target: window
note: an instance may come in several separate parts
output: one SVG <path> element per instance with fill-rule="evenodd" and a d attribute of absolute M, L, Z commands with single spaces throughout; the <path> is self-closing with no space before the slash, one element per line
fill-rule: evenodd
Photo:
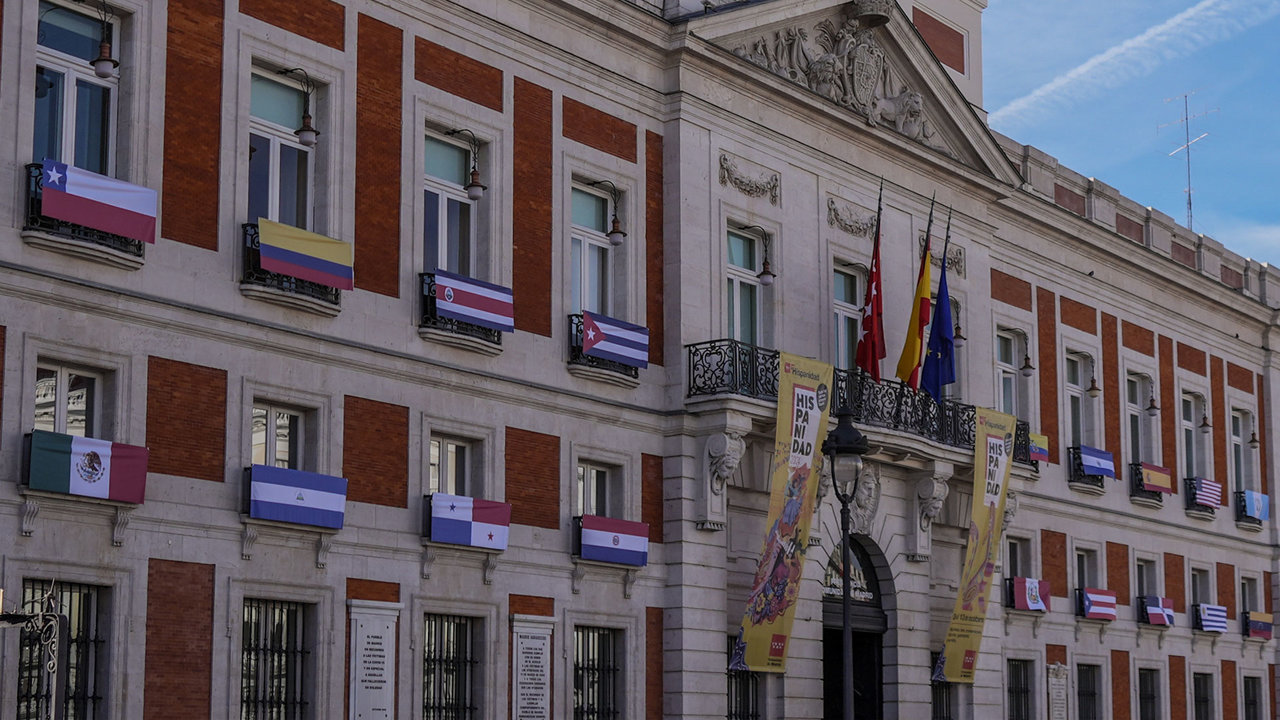
<path fill-rule="evenodd" d="M 761 333 L 760 301 L 761 289 L 757 274 L 762 271 L 761 256 L 759 249 L 762 239 L 740 230 L 730 229 L 727 234 L 728 265 L 727 272 L 727 314 L 730 338 L 751 345 L 758 345 L 762 342 Z"/>
<path fill-rule="evenodd" d="M 477 221 L 475 201 L 469 199 L 465 188 L 470 182 L 470 169 L 475 159 L 468 148 L 428 135 L 425 142 L 424 197 L 424 259 L 426 272 L 433 272 L 438 269 L 466 276 L 473 276 L 475 271 L 474 263 Z"/>
<path fill-rule="evenodd" d="M 1077 548 L 1075 552 L 1076 568 L 1076 584 L 1078 588 L 1098 587 L 1098 554 L 1094 549 Z"/>
<path fill-rule="evenodd" d="M 1248 412 L 1240 410 L 1232 410 L 1230 422 L 1229 451 L 1230 472 L 1235 491 L 1251 490 L 1252 468 L 1252 454 L 1250 449 L 1246 444 L 1253 432 L 1252 417 Z"/>
<path fill-rule="evenodd" d="M 760 673 L 750 671 L 730 669 L 727 674 L 728 696 L 727 720 L 758 720 L 762 717 L 760 706 Z M 731 656 L 736 637 L 730 635 L 728 643 L 728 651 Z"/>
<path fill-rule="evenodd" d="M 1258 611 L 1262 609 L 1260 603 L 1257 601 L 1259 584 L 1258 579 L 1253 577 L 1242 576 L 1240 582 L 1240 608 L 1241 612 Z"/>
<path fill-rule="evenodd" d="M 250 116 L 248 203 L 248 223 L 264 218 L 303 229 L 311 230 L 312 184 L 312 149 L 300 144 L 295 132 L 307 107 L 307 96 L 303 88 L 276 74 L 272 78 L 255 70 L 250 79 Z"/>
<path fill-rule="evenodd" d="M 258 465 L 264 465 L 290 469 L 302 469 L 302 455 L 304 427 L 303 416 L 299 411 L 256 402 L 252 408 L 251 421 L 252 463 Z"/>
<path fill-rule="evenodd" d="M 1008 715 L 1008 720 L 1029 720 L 1033 719 L 1032 692 L 1033 661 L 1009 659 L 1007 663 L 1007 670 L 1006 679 L 1008 699 L 1007 705 Z"/>
<path fill-rule="evenodd" d="M 1092 399 L 1089 394 L 1097 387 L 1094 378 L 1092 357 L 1079 353 L 1069 353 L 1065 359 L 1065 383 L 1067 399 L 1069 446 L 1075 447 L 1093 444 Z"/>
<path fill-rule="evenodd" d="M 1185 478 L 1200 477 L 1205 474 L 1204 466 L 1205 458 L 1202 448 L 1200 425 L 1205 416 L 1205 405 L 1202 396 L 1191 393 L 1184 393 L 1181 398 L 1180 429 L 1183 449 L 1182 458 L 1182 473 Z"/>
<path fill-rule="evenodd" d="M 1093 664 L 1077 664 L 1077 694 L 1078 716 L 1079 720 L 1098 720 L 1102 717 L 1100 709 L 1102 699 L 1101 694 L 1101 666 Z"/>
<path fill-rule="evenodd" d="M 576 314 L 587 311 L 609 315 L 610 307 L 611 247 L 606 235 L 609 227 L 608 199 L 604 196 L 581 187 L 573 187 L 571 194 L 571 212 L 572 220 L 571 243 L 571 279 L 570 284 L 572 313 Z"/>
<path fill-rule="evenodd" d="M 39 634 L 21 630 L 18 668 L 17 720 L 42 720 L 49 716 L 53 701 L 62 705 L 62 716 L 70 720 L 91 720 L 105 713 L 101 708 L 105 691 L 106 642 L 104 630 L 108 592 L 106 588 L 58 581 L 50 600 L 54 611 L 68 617 L 68 636 L 60 641 L 67 643 L 67 665 L 64 669 L 66 684 L 60 697 L 55 700 L 52 696 L 53 687 L 45 663 L 45 651 Z M 23 612 L 40 612 L 50 609 L 45 600 L 51 586 L 47 580 L 27 580 L 23 581 Z"/>
<path fill-rule="evenodd" d="M 430 439 L 430 468 L 429 491 L 457 495 L 466 495 L 473 492 L 471 480 L 472 448 L 468 441 L 444 437 Z"/>
<path fill-rule="evenodd" d="M 97 373 L 63 365 L 41 362 L 36 367 L 35 407 L 33 423 L 34 429 L 83 437 L 97 437 L 103 430 L 99 427 L 101 400 L 102 376 Z"/>
<path fill-rule="evenodd" d="M 574 684 L 574 720 L 600 720 L 619 717 L 622 710 L 620 675 L 621 631 L 608 628 L 576 626 L 574 630 L 573 680 Z"/>
<path fill-rule="evenodd" d="M 1160 709 L 1160 690 L 1159 673 L 1158 669 L 1140 668 L 1138 672 L 1138 698 L 1139 720 L 1161 720 Z"/>
<path fill-rule="evenodd" d="M 1214 716 L 1213 683 L 1213 675 L 1208 673 L 1193 673 L 1193 720 L 1213 720 Z"/>
<path fill-rule="evenodd" d="M 423 720 L 469 720 L 477 715 L 474 701 L 477 658 L 478 621 L 468 617 L 427 614 L 425 618 L 423 661 Z"/>
<path fill-rule="evenodd" d="M 857 345 L 860 339 L 861 303 L 864 298 L 859 289 L 859 276 L 847 271 L 833 270 L 834 298 L 835 366 L 842 369 L 851 369 L 855 366 Z"/>
<path fill-rule="evenodd" d="M 1213 599 L 1212 590 L 1212 584 L 1209 570 L 1204 568 L 1192 568 L 1191 573 L 1191 588 L 1192 604 L 1211 604 Z"/>
<path fill-rule="evenodd" d="M 1031 544 L 1029 540 L 1024 538 L 1011 537 L 1007 539 L 1007 553 L 1004 573 L 1004 577 L 1030 577 L 1032 573 L 1031 560 Z"/>
<path fill-rule="evenodd" d="M 1262 686 L 1262 678 L 1246 676 L 1243 679 L 1243 720 L 1262 720 L 1263 716 Z"/>
<path fill-rule="evenodd" d="M 292 602 L 245 598 L 243 608 L 241 663 L 241 719 L 268 718 L 283 720 L 300 720 L 307 717 L 309 685 L 307 661 L 307 606 Z"/>
<path fill-rule="evenodd" d="M 621 468 L 583 461 L 577 464 L 576 490 L 577 508 L 580 515 L 591 515 L 617 517 L 622 514 L 622 494 L 620 489 L 614 486 L 621 473 Z"/>
<path fill-rule="evenodd" d="M 953 684 L 943 679 L 933 678 L 931 672 L 931 720 L 955 720 L 955 704 L 953 698 Z M 931 654 L 930 669 L 936 669 L 942 653 L 935 652 Z"/>
<path fill-rule="evenodd" d="M 1029 362 L 1027 350 L 1026 335 L 1018 331 L 1001 328 L 997 333 L 995 345 L 996 397 L 996 408 L 1002 412 L 1019 417 L 1026 417 L 1030 415 L 1029 396 L 1021 370 L 1024 364 Z"/>
<path fill-rule="evenodd" d="M 1159 590 L 1155 564 L 1152 560 L 1144 559 L 1136 559 L 1135 565 L 1136 596 L 1154 596 L 1159 595 Z"/>
<path fill-rule="evenodd" d="M 1132 462 L 1152 462 L 1155 458 L 1154 438 L 1156 434 L 1153 425 L 1154 417 L 1147 415 L 1147 410 L 1154 402 L 1151 378 L 1141 374 L 1129 373 L 1126 378 L 1125 414 L 1128 437 L 1128 445 L 1129 457 Z"/>
<path fill-rule="evenodd" d="M 113 42 L 113 37 L 119 35 L 117 23 L 108 21 L 105 31 L 99 18 L 79 13 L 65 6 L 42 1 L 39 5 L 37 66 L 36 71 L 32 161 L 38 162 L 47 158 L 71 164 L 78 168 L 105 175 L 114 175 L 114 131 L 116 120 L 119 85 L 117 77 L 99 78 L 88 63 L 99 56 L 100 42 Z"/>

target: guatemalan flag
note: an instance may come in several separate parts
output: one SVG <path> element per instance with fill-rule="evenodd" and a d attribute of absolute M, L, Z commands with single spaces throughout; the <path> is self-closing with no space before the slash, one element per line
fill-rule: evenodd
<path fill-rule="evenodd" d="M 1246 490 L 1244 493 L 1244 507 L 1246 516 L 1265 521 L 1269 519 L 1269 497 L 1265 494 L 1259 492 Z"/>
<path fill-rule="evenodd" d="M 254 464 L 249 469 L 249 516 L 253 518 L 339 529 L 343 528 L 347 487 L 347 479 L 309 472 Z"/>
<path fill-rule="evenodd" d="M 497 550 L 507 549 L 512 505 L 505 503 L 442 493 L 435 493 L 430 496 L 431 513 L 430 518 L 430 541 Z"/>
<path fill-rule="evenodd" d="M 1174 626 L 1174 615 L 1172 599 L 1158 596 L 1145 596 L 1144 600 L 1146 621 L 1151 625 Z"/>
<path fill-rule="evenodd" d="M 1116 478 L 1113 457 L 1111 453 L 1103 450 L 1087 446 L 1080 446 L 1080 456 L 1084 474 Z"/>
<path fill-rule="evenodd" d="M 54 160 L 45 159 L 42 164 L 42 198 L 41 212 L 46 216 L 148 243 L 155 243 L 157 208 L 157 196 L 156 191 L 77 168 Z"/>
<path fill-rule="evenodd" d="M 1106 589 L 1090 588 L 1085 588 L 1082 593 L 1082 600 L 1081 615 L 1086 618 L 1111 621 L 1117 618 L 1117 596 L 1115 592 Z"/>
<path fill-rule="evenodd" d="M 434 276 L 437 313 L 441 316 L 502 332 L 514 332 L 512 289 L 436 269 Z"/>
<path fill-rule="evenodd" d="M 582 559 L 637 566 L 647 566 L 648 539 L 649 528 L 647 523 L 627 521 L 597 516 L 585 515 L 581 519 L 581 530 L 580 555 Z"/>
<path fill-rule="evenodd" d="M 632 367 L 647 368 L 647 360 L 649 352 L 649 332 L 647 328 L 625 322 L 587 311 L 583 311 L 582 349 L 585 355 L 613 361 Z"/>

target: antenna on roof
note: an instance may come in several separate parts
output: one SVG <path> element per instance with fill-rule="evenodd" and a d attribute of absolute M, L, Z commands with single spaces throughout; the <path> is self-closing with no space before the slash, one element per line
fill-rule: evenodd
<path fill-rule="evenodd" d="M 1191 178 L 1191 145 L 1208 136 L 1208 132 L 1203 133 L 1192 140 L 1190 136 L 1190 121 L 1218 112 L 1217 108 L 1192 116 L 1188 113 L 1189 102 L 1188 98 L 1199 90 L 1194 90 L 1178 96 L 1164 99 L 1166 103 L 1182 98 L 1184 107 L 1181 120 L 1157 126 L 1157 131 L 1161 128 L 1180 124 L 1184 126 L 1185 143 L 1167 154 L 1171 157 L 1185 149 L 1187 181 L 1185 191 L 1187 198 L 1187 230 L 1193 230 L 1193 192 Z"/>

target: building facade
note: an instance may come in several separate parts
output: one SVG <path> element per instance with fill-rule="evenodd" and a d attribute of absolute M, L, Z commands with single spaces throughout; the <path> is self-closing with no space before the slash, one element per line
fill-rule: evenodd
<path fill-rule="evenodd" d="M 986 127 L 981 106 L 981 3 L 886 4 L 887 25 L 866 20 L 878 3 L 783 0 L 736 3 L 492 0 L 471 3 L 241 0 L 5 0 L 0 6 L 0 103 L 9 128 L 0 149 L 0 517 L 0 582 L 7 612 L 52 593 L 70 619 L 68 717 L 434 717 L 817 718 L 840 714 L 837 503 L 821 496 L 784 675 L 725 672 L 765 532 L 779 350 L 835 364 L 837 400 L 850 405 L 871 446 L 854 519 L 858 718 L 1200 718 L 1274 718 L 1275 643 L 1249 634 L 1249 618 L 1272 612 L 1277 530 L 1268 513 L 1278 434 L 1268 415 L 1279 377 L 1273 356 L 1280 274 Z M 974 686 L 933 682 L 970 529 L 975 406 L 1018 416 L 1011 500 Z M 852 370 L 882 183 L 881 244 L 887 377 L 893 374 L 926 234 L 936 279 L 945 262 L 957 332 L 957 379 L 942 402 Z M 40 488 L 39 439 L 56 434 L 148 448 L 142 503 Z M 253 505 L 252 466 L 280 468 L 289 478 L 343 478 L 340 529 L 261 518 Z M 52 204 L 84 172 L 156 193 L 151 237 L 114 233 L 110 206 L 68 222 Z M 433 540 L 432 495 L 500 502 L 511 514 L 504 549 Z M 0 716 L 37 717 L 47 701 L 33 640 L 13 629 L 0 634 Z M 634 523 L 648 557 L 638 564 L 584 559 L 582 516 Z M 511 331 L 450 314 L 457 281 L 511 301 Z M 1040 582 L 1047 609 L 1013 609 L 1015 578 Z M 601 353 L 594 332 L 646 334 L 640 349 Z M 1226 631 L 1202 630 L 1200 605 L 1222 609 Z M 1084 617 L 1084 597 L 1114 607 L 1114 620 Z M 1046 459 L 1032 459 L 1032 434 L 1047 436 Z M 1084 460 L 1106 455 L 1115 480 Z"/>

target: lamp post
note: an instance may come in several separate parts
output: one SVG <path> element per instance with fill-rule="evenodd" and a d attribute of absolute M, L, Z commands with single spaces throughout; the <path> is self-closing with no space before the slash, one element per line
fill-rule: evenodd
<path fill-rule="evenodd" d="M 849 542 L 851 521 L 850 504 L 855 495 L 863 463 L 862 456 L 868 449 L 867 439 L 852 425 L 853 412 L 846 403 L 836 410 L 837 424 L 829 432 L 822 446 L 822 452 L 830 464 L 834 489 L 841 506 L 842 593 L 843 689 L 842 716 L 845 720 L 852 720 L 854 704 L 853 690 L 852 641 L 850 622 L 851 600 L 851 587 L 850 576 L 851 554 Z"/>

